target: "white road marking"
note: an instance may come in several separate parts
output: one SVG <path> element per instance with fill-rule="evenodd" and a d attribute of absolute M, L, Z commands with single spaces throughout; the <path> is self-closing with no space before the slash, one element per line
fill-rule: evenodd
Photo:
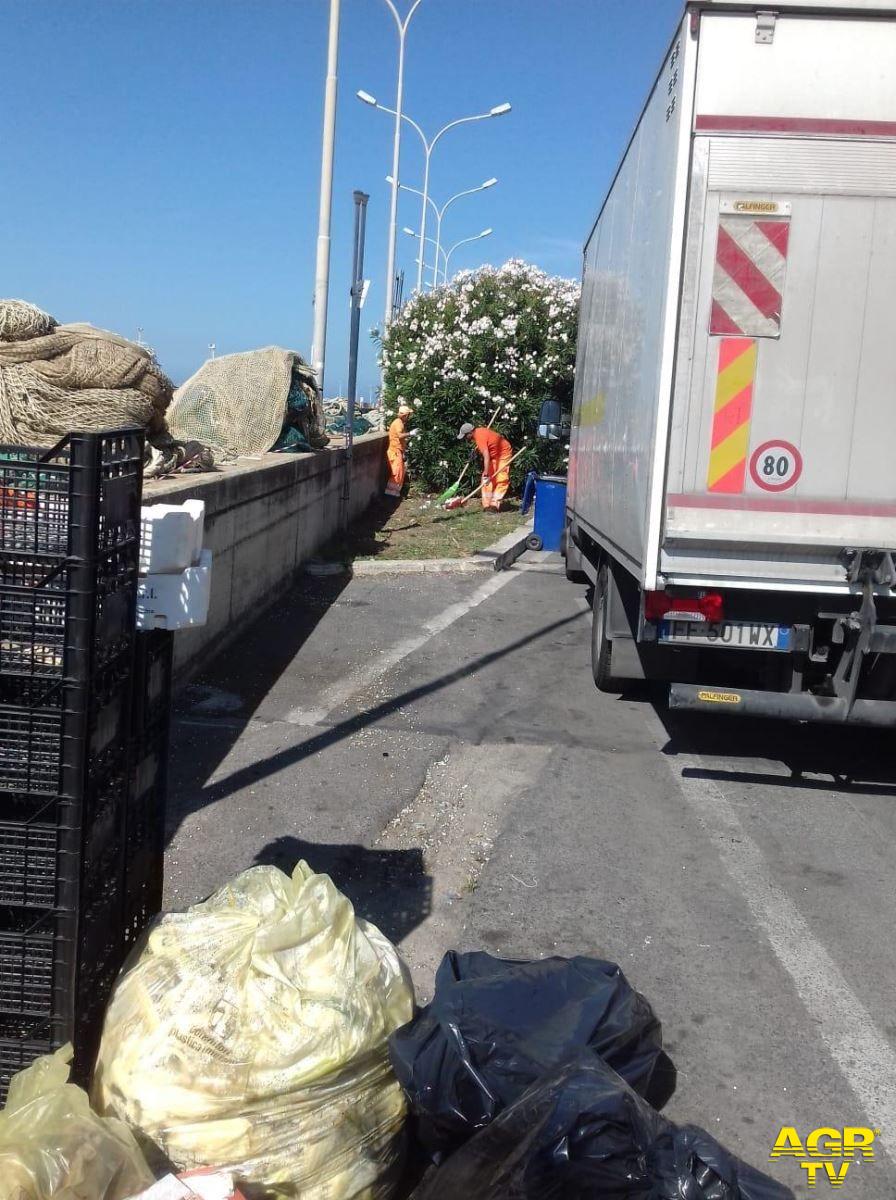
<path fill-rule="evenodd" d="M 773 880 L 760 848 L 745 830 L 729 800 L 713 780 L 680 775 L 669 762 L 670 770 L 683 796 L 718 849 L 722 862 L 792 981 L 829 1052 L 864 1109 L 870 1126 L 891 1132 L 896 1129 L 896 1054 L 822 943 L 816 937 L 794 903 Z M 677 754 L 674 762 L 684 768 L 701 770 L 705 766 L 697 756 Z M 896 1162 L 892 1146 L 882 1140 L 881 1147 Z"/>
<path fill-rule="evenodd" d="M 516 576 L 511 570 L 495 573 L 463 600 L 449 606 L 432 619 L 424 623 L 419 634 L 401 641 L 358 669 L 349 673 L 322 692 L 318 706 L 312 709 L 294 709 L 286 715 L 285 722 L 300 726 L 310 726 L 322 723 L 337 709 L 359 692 L 370 686 L 405 658 L 421 648 L 434 637 L 441 633 L 497 592 Z"/>

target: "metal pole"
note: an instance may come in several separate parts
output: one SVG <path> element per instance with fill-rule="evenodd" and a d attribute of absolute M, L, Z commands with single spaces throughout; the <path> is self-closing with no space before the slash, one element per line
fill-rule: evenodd
<path fill-rule="evenodd" d="M 436 230 L 435 249 L 434 287 L 438 285 L 438 279 L 440 258 L 441 246 L 441 227 L 444 208 L 438 211 Z"/>
<path fill-rule="evenodd" d="M 351 291 L 351 315 L 346 423 L 344 436 L 345 450 L 345 472 L 343 490 L 343 508 L 341 516 L 341 524 L 344 529 L 349 523 L 353 447 L 353 433 L 357 388 L 358 351 L 363 288 L 364 250 L 366 223 L 366 211 L 369 195 L 356 189 L 353 194 L 355 207 L 353 269 Z"/>
<path fill-rule="evenodd" d="M 364 249 L 366 225 L 366 207 L 370 196 L 357 189 L 354 193 L 355 219 L 351 317 L 347 406 L 347 421 L 345 433 L 346 448 L 350 459 L 352 450 L 357 381 L 358 352 L 363 284 Z"/>
<path fill-rule="evenodd" d="M 447 252 L 443 251 L 444 257 L 444 269 L 447 282 L 448 268 L 448 263 L 453 252 L 461 246 L 488 236 L 494 231 L 490 228 L 476 235 L 462 239 L 454 244 Z"/>
<path fill-rule="evenodd" d="M 418 267 L 417 286 L 417 292 L 422 294 L 423 270 L 423 261 L 425 254 L 425 247 L 427 216 L 428 212 L 427 207 L 429 196 L 429 183 L 431 154 L 433 143 L 426 143 L 424 180 L 422 197 L 421 230 L 421 255 Z"/>
<path fill-rule="evenodd" d="M 395 125 L 393 138 L 392 173 L 393 182 L 391 188 L 389 228 L 387 255 L 385 298 L 384 329 L 388 329 L 392 319 L 395 264 L 397 232 L 398 187 L 400 160 L 401 120 L 403 97 L 403 82 L 406 26 L 402 24 L 399 28 L 399 43 Z"/>
<path fill-rule="evenodd" d="M 463 190 L 450 197 L 440 209 L 436 207 L 437 219 L 437 233 L 436 237 L 437 247 L 436 258 L 438 262 L 440 250 L 444 254 L 441 243 L 441 229 L 444 216 L 450 206 L 459 199 L 489 189 L 499 182 L 496 177 L 492 177 L 479 186 Z"/>
<path fill-rule="evenodd" d="M 410 21 L 422 0 L 415 0 L 403 21 L 400 16 L 392 0 L 384 0 L 394 19 L 398 31 L 399 45 L 393 146 L 389 230 L 387 250 L 387 270 L 385 294 L 384 330 L 388 329 L 392 319 L 397 231 L 397 219 L 403 91 L 404 73 L 405 41 Z"/>
<path fill-rule="evenodd" d="M 327 316 L 330 260 L 330 239 L 337 91 L 338 44 L 341 0 L 330 0 L 327 70 L 325 93 L 317 248 L 314 299 L 314 328 L 312 344 L 312 367 L 323 395 L 326 348 Z"/>

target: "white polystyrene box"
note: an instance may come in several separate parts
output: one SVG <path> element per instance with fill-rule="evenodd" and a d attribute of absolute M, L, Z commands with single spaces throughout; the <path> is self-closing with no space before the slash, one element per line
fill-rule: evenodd
<path fill-rule="evenodd" d="M 207 619 L 209 603 L 212 565 L 212 553 L 208 550 L 202 550 L 198 564 L 178 573 L 155 573 L 140 577 L 138 581 L 137 606 L 137 628 L 141 630 L 164 629 L 169 631 L 204 625 Z"/>
<path fill-rule="evenodd" d="M 141 513 L 141 536 L 139 570 L 141 575 L 179 572 L 198 564 L 202 550 L 205 506 L 204 501 L 193 499 L 180 505 L 158 504 L 143 507 Z"/>

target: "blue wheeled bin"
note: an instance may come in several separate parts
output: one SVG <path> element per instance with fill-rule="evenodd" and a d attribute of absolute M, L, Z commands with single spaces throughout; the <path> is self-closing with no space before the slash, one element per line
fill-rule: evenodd
<path fill-rule="evenodd" d="M 534 492 L 535 506 L 534 531 L 527 543 L 532 550 L 560 551 L 565 522 L 567 481 L 565 477 L 538 474 L 530 471 L 524 488 L 522 512 L 527 512 Z"/>

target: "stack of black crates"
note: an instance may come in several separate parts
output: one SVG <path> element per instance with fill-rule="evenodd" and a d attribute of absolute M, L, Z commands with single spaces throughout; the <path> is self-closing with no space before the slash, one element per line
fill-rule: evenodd
<path fill-rule="evenodd" d="M 75 1044 L 74 1078 L 84 1081 L 91 1070 L 110 989 L 130 947 L 160 904 L 167 720 L 170 687 L 170 635 L 136 635 L 136 620 L 143 449 L 142 431 L 120 430 L 93 434 L 73 434 L 45 453 L 0 446 L 0 1101 L 15 1071 L 70 1040 Z"/>

